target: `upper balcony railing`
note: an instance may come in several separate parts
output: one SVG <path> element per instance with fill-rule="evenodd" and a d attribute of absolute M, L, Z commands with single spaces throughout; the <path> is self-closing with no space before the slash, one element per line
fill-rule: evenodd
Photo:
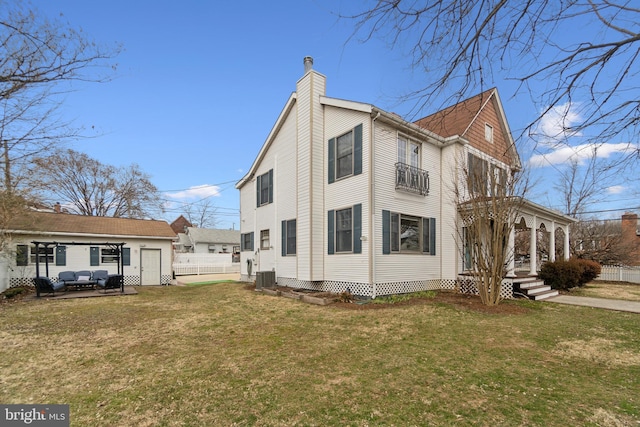
<path fill-rule="evenodd" d="M 419 194 L 425 196 L 429 194 L 429 173 L 426 171 L 409 165 L 404 163 L 396 163 L 396 189 L 398 189 L 413 193 Z"/>

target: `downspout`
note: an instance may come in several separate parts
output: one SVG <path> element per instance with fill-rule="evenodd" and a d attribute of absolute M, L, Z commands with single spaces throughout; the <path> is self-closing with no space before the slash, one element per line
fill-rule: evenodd
<path fill-rule="evenodd" d="M 369 178 L 371 183 L 369 196 L 370 204 L 369 240 L 370 277 L 370 281 L 372 284 L 372 299 L 375 299 L 377 295 L 376 268 L 375 237 L 375 180 L 374 176 L 375 166 L 375 121 L 380 117 L 380 112 L 378 111 L 377 115 L 372 119 L 370 137 L 371 141 L 370 145 Z"/>

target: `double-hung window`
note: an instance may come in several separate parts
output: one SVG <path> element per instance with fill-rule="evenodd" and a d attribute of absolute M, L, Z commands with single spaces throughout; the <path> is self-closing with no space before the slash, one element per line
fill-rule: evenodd
<path fill-rule="evenodd" d="M 362 247 L 361 241 L 362 231 L 362 205 L 358 204 L 353 206 L 335 210 L 328 211 L 328 254 L 345 253 L 362 253 Z"/>
<path fill-rule="evenodd" d="M 362 174 L 362 138 L 363 126 L 361 124 L 347 132 L 329 140 L 328 145 L 328 179 L 329 183 L 351 176 Z"/>
<path fill-rule="evenodd" d="M 336 180 L 353 174 L 353 131 L 349 131 L 349 132 L 341 136 L 336 139 Z"/>
<path fill-rule="evenodd" d="M 242 233 L 241 236 L 241 251 L 253 251 L 254 241 L 254 234 L 255 233 L 252 232 L 248 233 Z"/>
<path fill-rule="evenodd" d="M 268 229 L 266 230 L 261 230 L 260 235 L 260 249 L 262 250 L 266 250 L 270 249 L 270 234 Z"/>
<path fill-rule="evenodd" d="M 282 240 L 281 244 L 282 248 L 282 256 L 292 255 L 296 255 L 296 239 L 297 229 L 296 219 L 290 220 L 282 220 Z"/>
<path fill-rule="evenodd" d="M 435 240 L 436 236 L 436 222 L 435 218 L 420 217 L 382 210 L 383 254 L 400 253 L 407 253 L 435 255 L 436 244 Z"/>
<path fill-rule="evenodd" d="M 273 168 L 267 172 L 263 174 L 258 176 L 256 180 L 257 206 L 258 207 L 268 204 L 273 202 Z"/>

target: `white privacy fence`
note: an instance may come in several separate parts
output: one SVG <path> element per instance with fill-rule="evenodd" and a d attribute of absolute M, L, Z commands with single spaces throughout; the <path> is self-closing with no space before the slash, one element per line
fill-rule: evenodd
<path fill-rule="evenodd" d="M 610 281 L 621 281 L 635 283 L 640 283 L 640 267 L 630 267 L 608 266 L 602 266 L 601 273 L 597 278 L 597 280 Z"/>
<path fill-rule="evenodd" d="M 236 273 L 240 273 L 240 262 L 233 262 L 232 254 L 205 254 L 183 253 L 174 253 L 173 271 L 177 275 L 190 275 Z"/>

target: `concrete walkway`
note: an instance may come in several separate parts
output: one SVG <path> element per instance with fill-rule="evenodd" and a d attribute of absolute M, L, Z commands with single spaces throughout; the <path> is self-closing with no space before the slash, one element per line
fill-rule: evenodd
<path fill-rule="evenodd" d="M 587 297 L 564 295 L 561 295 L 543 300 L 549 302 L 598 308 L 636 313 L 640 313 L 640 302 L 632 301 L 609 299 Z"/>

